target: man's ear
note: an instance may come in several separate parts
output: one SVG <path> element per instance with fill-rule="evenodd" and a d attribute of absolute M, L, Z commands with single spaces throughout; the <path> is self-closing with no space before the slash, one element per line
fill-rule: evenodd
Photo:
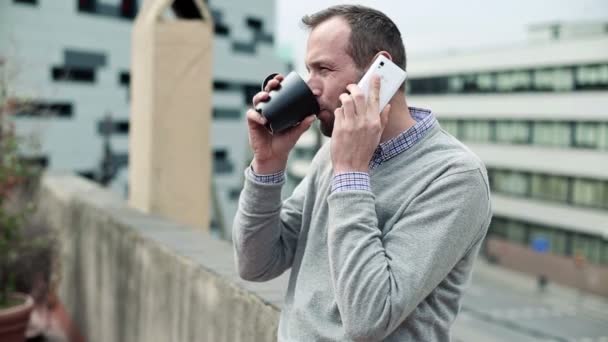
<path fill-rule="evenodd" d="M 384 51 L 380 51 L 374 55 L 374 56 L 368 63 L 365 68 L 366 71 L 376 59 L 378 56 L 383 55 L 387 58 L 392 61 L 392 57 L 389 52 L 382 50 Z M 361 77 L 363 74 L 362 72 Z"/>
<path fill-rule="evenodd" d="M 388 52 L 384 50 L 377 53 L 372 60 L 372 63 L 378 56 L 382 55 L 386 57 L 388 59 L 392 61 L 393 61 L 392 56 Z"/>

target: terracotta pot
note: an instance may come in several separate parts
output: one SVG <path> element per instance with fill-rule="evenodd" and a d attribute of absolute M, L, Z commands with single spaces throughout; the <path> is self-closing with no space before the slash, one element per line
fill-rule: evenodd
<path fill-rule="evenodd" d="M 33 299 L 29 296 L 19 294 L 15 294 L 14 297 L 22 299 L 21 304 L 11 307 L 3 309 L 0 309 L 0 341 L 5 342 L 21 342 L 25 341 L 25 333 L 34 304 Z"/>

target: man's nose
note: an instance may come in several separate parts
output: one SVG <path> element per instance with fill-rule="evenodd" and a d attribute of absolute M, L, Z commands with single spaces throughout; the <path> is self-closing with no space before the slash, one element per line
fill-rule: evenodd
<path fill-rule="evenodd" d="M 321 96 L 322 92 L 322 89 L 319 81 L 313 76 L 309 75 L 308 81 L 307 79 L 306 82 L 314 95 L 318 97 Z"/>

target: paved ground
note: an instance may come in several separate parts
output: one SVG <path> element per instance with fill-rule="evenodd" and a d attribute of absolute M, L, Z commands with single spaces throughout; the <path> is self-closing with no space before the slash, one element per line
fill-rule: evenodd
<path fill-rule="evenodd" d="M 471 285 L 463 300 L 462 311 L 454 325 L 453 340 L 467 342 L 485 341 L 490 342 L 513 341 L 566 341 L 589 342 L 608 342 L 608 298 L 585 294 L 579 291 L 550 283 L 544 291 L 539 291 L 535 278 L 499 267 L 490 265 L 482 260 L 478 260 Z"/>

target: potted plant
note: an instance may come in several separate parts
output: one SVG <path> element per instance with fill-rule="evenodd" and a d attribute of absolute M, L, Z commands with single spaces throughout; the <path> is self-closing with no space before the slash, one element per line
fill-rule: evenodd
<path fill-rule="evenodd" d="M 21 109 L 18 101 L 9 96 L 5 66 L 5 61 L 0 55 L 0 341 L 24 341 L 26 328 L 35 301 L 31 294 L 41 293 L 39 289 L 45 281 L 34 281 L 32 277 L 40 278 L 44 274 L 50 274 L 50 266 L 51 255 L 48 242 L 43 234 L 32 235 L 32 227 L 33 205 L 24 200 L 38 184 L 39 169 L 20 156 L 20 145 L 23 141 L 15 132 L 14 124 L 10 119 L 9 115 Z M 41 258 L 47 258 L 41 265 L 33 265 Z M 40 272 L 36 271 L 32 273 L 32 269 L 49 268 Z"/>

